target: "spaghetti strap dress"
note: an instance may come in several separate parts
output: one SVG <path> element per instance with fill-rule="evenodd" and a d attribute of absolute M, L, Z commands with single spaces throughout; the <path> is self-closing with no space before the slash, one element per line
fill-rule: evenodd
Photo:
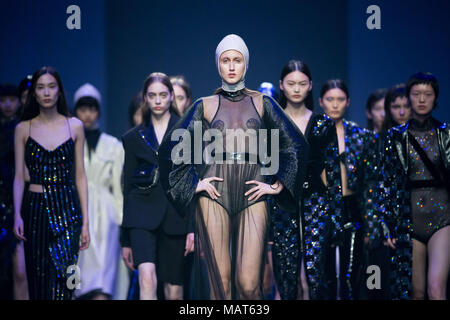
<path fill-rule="evenodd" d="M 22 204 L 21 212 L 24 222 L 25 240 L 25 257 L 30 300 L 71 300 L 76 285 L 75 280 L 77 275 L 71 276 L 77 262 L 82 221 L 82 215 L 77 191 L 74 182 L 74 145 L 68 121 L 67 121 L 70 137 L 54 150 L 47 150 L 31 136 L 31 120 L 30 123 L 30 133 L 25 146 L 25 162 L 30 174 L 30 184 L 42 185 L 43 193 L 27 191 Z"/>

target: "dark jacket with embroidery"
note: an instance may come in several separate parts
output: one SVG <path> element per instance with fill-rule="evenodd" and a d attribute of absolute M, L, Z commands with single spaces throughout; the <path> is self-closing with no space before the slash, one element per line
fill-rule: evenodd
<path fill-rule="evenodd" d="M 140 228 L 150 230 L 158 228 L 161 224 L 165 232 L 172 235 L 180 235 L 188 233 L 189 230 L 188 217 L 183 218 L 169 202 L 162 187 L 161 180 L 156 173 L 159 165 L 158 160 L 158 143 L 154 131 L 153 126 L 150 122 L 149 126 L 140 125 L 130 130 L 123 135 L 122 139 L 125 152 L 125 160 L 123 173 L 124 177 L 124 198 L 123 219 L 121 233 L 121 242 L 122 246 L 129 246 L 129 241 L 126 229 L 133 228 Z M 175 125 L 179 117 L 172 113 L 166 133 Z M 150 188 L 151 181 L 148 177 L 154 177 L 154 172 L 156 175 L 156 184 Z"/>
<path fill-rule="evenodd" d="M 305 263 L 307 267 L 307 279 L 312 298 L 318 298 L 319 285 L 324 276 L 319 273 L 323 264 L 323 255 L 318 244 L 323 243 L 325 231 L 325 221 L 327 210 L 326 205 L 327 189 L 320 178 L 325 165 L 327 147 L 336 140 L 336 134 L 334 122 L 327 115 L 312 114 L 305 131 L 305 136 L 310 146 L 309 157 L 307 161 L 307 170 L 304 184 L 297 186 L 302 195 L 295 212 L 287 212 L 278 207 L 276 202 L 270 202 L 271 222 L 271 228 L 273 243 L 272 253 L 274 266 L 274 272 L 280 294 L 283 300 L 297 300 L 297 288 L 300 270 L 301 252 L 305 249 Z"/>
<path fill-rule="evenodd" d="M 342 216 L 343 206 L 341 187 L 342 187 L 341 181 L 340 162 L 343 161 L 346 169 L 348 189 L 359 195 L 359 206 L 363 211 L 361 216 L 366 234 L 369 235 L 370 229 L 367 224 L 370 220 L 368 217 L 372 216 L 377 210 L 379 203 L 379 199 L 374 191 L 377 183 L 378 173 L 379 169 L 377 165 L 378 157 L 378 138 L 376 134 L 366 129 L 360 127 L 355 123 L 344 119 L 343 122 L 345 134 L 345 150 L 343 154 L 339 155 L 339 149 L 337 140 L 327 148 L 326 173 L 327 181 L 329 192 L 329 200 L 331 204 L 330 211 L 330 217 L 333 228 L 332 233 L 332 241 L 339 241 L 339 233 L 345 223 Z"/>

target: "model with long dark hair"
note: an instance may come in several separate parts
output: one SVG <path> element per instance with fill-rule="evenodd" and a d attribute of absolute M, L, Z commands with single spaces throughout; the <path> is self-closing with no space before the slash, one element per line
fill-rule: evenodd
<path fill-rule="evenodd" d="M 302 195 L 301 205 L 291 212 L 286 212 L 280 209 L 275 202 L 271 207 L 271 222 L 273 238 L 273 253 L 274 269 L 280 294 L 283 299 L 316 299 L 321 298 L 321 283 L 323 276 L 320 272 L 324 256 L 320 249 L 324 235 L 325 202 L 326 194 L 326 188 L 321 177 L 325 165 L 326 147 L 336 138 L 334 123 L 328 116 L 315 113 L 313 109 L 313 103 L 311 98 L 312 82 L 311 72 L 306 64 L 299 60 L 290 60 L 281 71 L 280 82 L 281 97 L 280 104 L 286 113 L 304 135 L 310 146 L 305 183 L 298 187 Z"/>
<path fill-rule="evenodd" d="M 370 242 L 371 230 L 367 225 L 369 218 L 374 214 L 377 202 L 372 191 L 377 181 L 375 162 L 377 154 L 377 141 L 374 134 L 369 130 L 361 128 L 355 123 L 344 119 L 344 114 L 350 103 L 349 91 L 342 80 L 336 79 L 327 81 L 321 88 L 319 103 L 329 117 L 335 122 L 337 139 L 326 148 L 325 175 L 325 183 L 328 189 L 327 206 L 327 226 L 329 234 L 326 240 L 325 257 L 327 291 L 330 299 L 360 299 L 359 287 L 362 279 L 363 251 L 364 238 Z"/>
<path fill-rule="evenodd" d="M 124 261 L 130 269 L 138 269 L 139 275 L 140 300 L 157 299 L 157 281 L 163 282 L 165 298 L 178 300 L 183 299 L 184 261 L 184 256 L 193 250 L 193 236 L 188 219 L 181 216 L 167 199 L 162 188 L 159 170 L 158 152 L 163 138 L 179 119 L 173 104 L 174 96 L 174 91 L 168 76 L 163 73 L 156 72 L 149 75 L 144 83 L 142 94 L 142 111 L 143 123 L 128 131 L 122 138 L 125 151 L 124 178 L 124 199 L 121 243 Z"/>
<path fill-rule="evenodd" d="M 87 183 L 83 160 L 84 138 L 83 125 L 78 119 L 70 117 L 61 80 L 56 70 L 51 67 L 43 67 L 34 72 L 21 121 L 15 129 L 15 162 L 14 197 L 14 231 L 17 238 L 24 241 L 25 249 L 25 258 L 30 299 L 49 300 L 70 300 L 77 284 L 69 285 L 68 277 L 75 269 L 79 250 L 85 250 L 89 245 L 89 236 Z M 25 175 L 25 167 L 29 171 L 30 183 L 23 200 Z"/>

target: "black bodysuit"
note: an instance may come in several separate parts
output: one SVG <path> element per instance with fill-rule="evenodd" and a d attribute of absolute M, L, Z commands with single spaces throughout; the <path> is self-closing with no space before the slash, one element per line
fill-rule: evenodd
<path fill-rule="evenodd" d="M 216 201 L 227 211 L 230 216 L 234 216 L 246 208 L 259 201 L 264 201 L 266 197 L 262 197 L 256 201 L 254 200 L 249 201 L 247 196 L 243 195 L 256 185 L 246 184 L 244 183 L 251 180 L 264 181 L 261 171 L 261 166 L 258 162 L 258 130 L 262 128 L 262 121 L 255 107 L 252 97 L 248 95 L 241 94 L 234 97 L 227 95 L 219 95 L 219 104 L 215 115 L 211 123 L 211 128 L 219 130 L 222 134 L 223 140 L 223 153 L 214 152 L 213 154 L 224 161 L 222 164 L 213 163 L 208 167 L 203 178 L 215 176 L 224 179 L 222 183 L 214 181 L 213 184 L 221 195 Z M 209 197 L 205 191 L 202 195 Z"/>
<path fill-rule="evenodd" d="M 409 145 L 409 152 L 408 156 L 410 165 L 408 174 L 411 187 L 411 198 L 412 220 L 413 226 L 412 233 L 412 237 L 421 242 L 426 244 L 434 233 L 438 230 L 446 226 L 450 225 L 450 210 L 449 195 L 444 186 L 434 186 L 424 187 L 424 183 L 435 180 L 416 150 L 410 140 Z M 436 131 L 433 126 L 431 118 L 421 125 L 413 119 L 408 130 L 420 145 L 436 168 L 441 168 L 441 163 Z"/>

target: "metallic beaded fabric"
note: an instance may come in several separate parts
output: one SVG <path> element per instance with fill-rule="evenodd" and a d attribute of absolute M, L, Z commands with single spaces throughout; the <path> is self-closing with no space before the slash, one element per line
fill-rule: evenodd
<path fill-rule="evenodd" d="M 298 222 L 298 218 L 292 217 L 290 213 L 281 209 L 272 197 L 268 197 L 267 204 L 269 209 L 271 222 L 271 229 L 273 240 L 272 253 L 274 273 L 280 295 L 283 300 L 295 300 L 297 296 L 298 277 L 300 268 L 300 246 L 299 236 L 300 234 Z"/>
<path fill-rule="evenodd" d="M 408 188 L 408 182 L 420 180 L 430 180 L 431 176 L 409 141 L 408 132 L 409 130 L 434 163 L 443 165 L 439 170 L 446 170 L 446 174 L 449 175 L 450 149 L 450 131 L 448 125 L 441 123 L 431 117 L 425 122 L 423 127 L 415 125 L 413 120 L 404 125 L 395 127 L 388 131 L 385 138 L 381 162 L 381 174 L 380 181 L 384 181 L 382 188 L 384 193 L 385 205 L 384 219 L 388 225 L 391 233 L 391 238 L 397 238 L 395 254 L 391 258 L 391 299 L 411 299 L 412 282 L 412 247 L 411 238 L 423 238 L 419 236 L 424 233 L 425 242 L 428 235 L 441 227 L 449 224 L 448 199 L 443 188 Z M 416 234 L 419 228 L 423 230 L 420 234 Z M 425 201 L 429 204 L 424 206 Z M 421 197 L 423 201 L 418 201 Z M 437 201 L 440 197 L 442 201 Z"/>
<path fill-rule="evenodd" d="M 327 215 L 329 208 L 326 202 L 326 193 L 323 189 L 318 190 L 315 183 L 320 177 L 320 173 L 323 169 L 324 157 L 323 151 L 328 144 L 330 139 L 334 139 L 334 124 L 331 119 L 324 115 L 312 115 L 306 131 L 306 136 L 311 147 L 308 163 L 307 183 L 309 191 L 302 198 L 296 212 L 287 212 L 281 209 L 273 199 L 269 200 L 269 204 L 271 223 L 271 229 L 273 236 L 273 257 L 274 271 L 281 298 L 285 300 L 292 300 L 297 299 L 298 289 L 297 289 L 302 257 L 304 259 L 306 276 L 311 299 L 322 299 L 324 291 L 324 253 L 323 248 L 325 237 L 325 230 Z M 300 191 L 304 186 L 297 186 Z"/>
<path fill-rule="evenodd" d="M 412 219 L 413 224 L 412 229 L 412 237 L 426 244 L 436 231 L 443 227 L 450 225 L 450 216 L 449 195 L 446 189 L 443 186 L 439 187 L 430 187 L 412 188 L 411 193 Z M 425 122 L 423 126 L 418 126 L 412 121 L 408 130 L 413 136 L 426 153 L 428 157 L 437 168 L 440 168 L 440 154 L 437 139 L 436 129 L 432 125 L 431 121 Z M 421 181 L 434 180 L 434 178 L 409 140 L 409 153 L 408 155 L 410 163 L 409 176 L 410 181 Z"/>
<path fill-rule="evenodd" d="M 25 236 L 29 240 L 25 242 L 25 251 L 30 295 L 30 299 L 43 300 L 71 300 L 73 291 L 67 287 L 67 268 L 77 263 L 82 216 L 78 196 L 73 181 L 74 173 L 74 144 L 72 137 L 53 150 L 48 150 L 44 148 L 37 142 L 29 136 L 25 148 L 25 161 L 30 173 L 30 183 L 43 185 L 43 193 L 27 192 L 22 208 L 22 215 L 24 219 Z"/>
<path fill-rule="evenodd" d="M 370 218 L 377 210 L 381 201 L 380 194 L 373 191 L 377 184 L 377 138 L 371 131 L 361 128 L 355 123 L 344 119 L 343 121 L 345 136 L 345 152 L 340 155 L 337 140 L 327 148 L 326 169 L 326 174 L 328 186 L 328 194 L 327 201 L 329 208 L 327 215 L 328 216 L 329 238 L 325 240 L 327 248 L 332 244 L 338 246 L 342 245 L 344 229 L 346 224 L 351 223 L 354 231 L 362 227 L 366 234 L 368 229 L 368 224 L 372 219 Z M 362 226 L 359 221 L 346 221 L 344 213 L 344 204 L 342 190 L 340 163 L 341 161 L 345 164 L 348 189 L 352 190 L 356 195 L 359 206 L 362 210 L 360 219 L 363 224 Z M 357 299 L 353 292 L 353 288 L 349 287 L 344 290 L 347 296 L 341 296 L 342 299 Z M 348 264 L 345 269 L 350 270 L 362 267 L 350 265 L 356 258 L 352 256 L 353 252 L 351 249 Z M 327 293 L 333 298 L 335 293 Z"/>

